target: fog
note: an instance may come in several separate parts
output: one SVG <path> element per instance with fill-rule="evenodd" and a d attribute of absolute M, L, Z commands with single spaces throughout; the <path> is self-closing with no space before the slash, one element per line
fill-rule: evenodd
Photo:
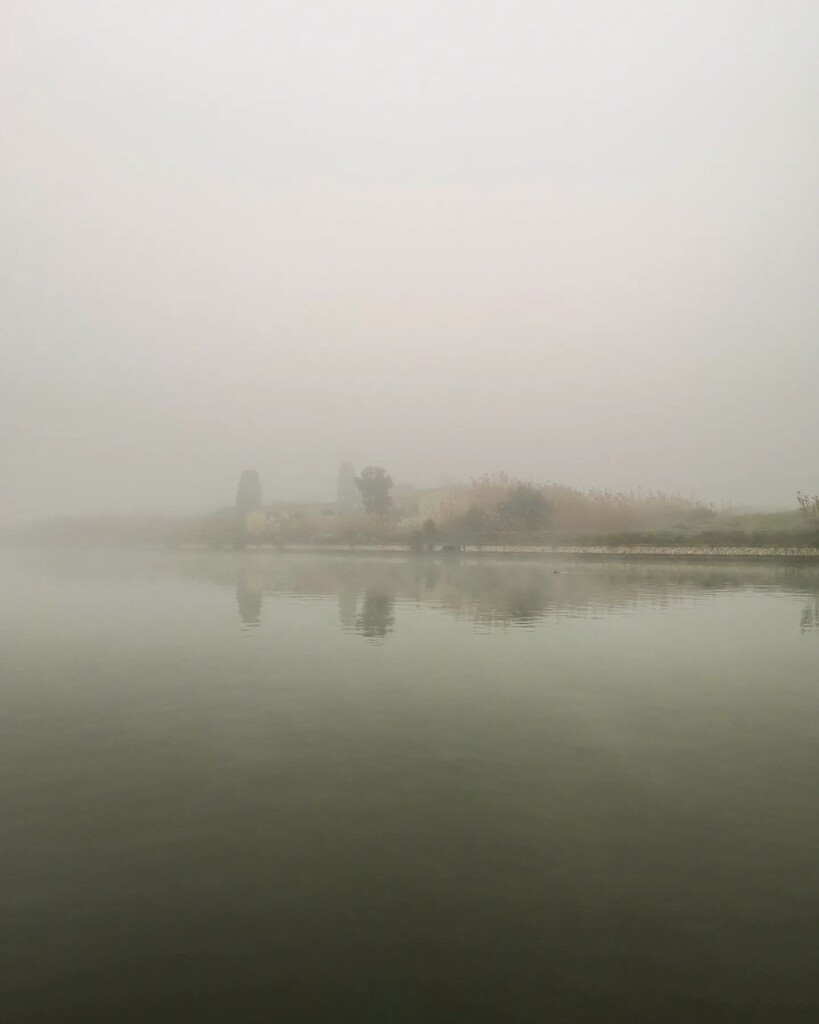
<path fill-rule="evenodd" d="M 428 485 L 496 470 L 579 486 L 653 487 L 768 507 L 794 507 L 796 490 L 819 490 L 817 302 L 818 212 L 819 5 L 811 1 L 461 2 L 126 0 L 114 3 L 6 0 L 2 17 L 2 356 L 0 383 L 2 519 L 68 512 L 194 512 L 231 502 L 240 469 L 258 468 L 268 498 L 332 498 L 341 459 L 385 465 L 396 480 Z"/>

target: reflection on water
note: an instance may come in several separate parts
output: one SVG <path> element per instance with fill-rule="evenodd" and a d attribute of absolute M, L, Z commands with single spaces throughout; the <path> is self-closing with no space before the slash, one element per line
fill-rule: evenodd
<path fill-rule="evenodd" d="M 367 589 L 364 594 L 361 611 L 355 620 L 355 627 L 357 632 L 370 639 L 382 638 L 392 631 L 395 619 L 393 613 L 395 600 L 392 595 L 381 590 Z"/>
<path fill-rule="evenodd" d="M 0 567 L 0 698 L 4 783 L 0 790 L 4 869 L 0 877 L 0 947 L 8 963 L 0 1000 L 4 1021 L 99 1024 L 343 1021 L 403 1024 L 601 1021 L 762 1024 L 818 1020 L 814 929 L 819 910 L 819 821 L 815 814 L 819 569 L 781 565 L 280 555 L 274 552 L 28 553 Z"/>
<path fill-rule="evenodd" d="M 265 597 L 337 598 L 340 627 L 372 640 L 382 640 L 400 626 L 401 607 L 423 604 L 436 607 L 483 628 L 530 628 L 545 620 L 569 616 L 597 617 L 643 607 L 666 609 L 721 593 L 767 589 L 787 590 L 808 595 L 801 619 L 802 630 L 818 629 L 819 566 L 673 563 L 665 561 L 631 563 L 582 561 L 561 564 L 559 570 L 546 562 L 438 558 L 399 559 L 340 556 L 281 555 L 267 552 L 220 553 L 182 552 L 165 569 L 186 578 L 197 578 L 219 587 L 234 587 L 241 624 L 252 628 L 261 625 Z"/>
<path fill-rule="evenodd" d="M 722 594 L 762 592 L 801 594 L 805 601 L 798 620 L 802 631 L 819 630 L 819 564 L 676 561 L 666 559 L 549 561 L 484 557 L 396 557 L 348 555 L 283 554 L 270 551 L 218 552 L 192 550 L 186 551 L 94 556 L 60 552 L 44 555 L 28 552 L 14 558 L 30 572 L 45 571 L 52 577 L 99 579 L 108 576 L 135 578 L 162 575 L 233 591 L 240 625 L 254 632 L 264 621 L 266 603 L 275 598 L 336 599 L 340 629 L 373 640 L 384 640 L 400 628 L 403 610 L 428 605 L 482 629 L 531 629 L 543 622 L 575 617 L 596 618 L 642 609 L 668 610 Z"/>
<path fill-rule="evenodd" d="M 354 587 L 346 586 L 342 586 L 338 592 L 339 621 L 342 629 L 348 632 L 353 632 L 355 625 L 357 616 L 358 600 L 358 595 L 357 591 Z"/>
<path fill-rule="evenodd" d="M 236 586 L 236 598 L 241 622 L 246 626 L 254 627 L 260 625 L 264 593 L 264 584 L 257 574 L 243 570 L 240 574 Z"/>

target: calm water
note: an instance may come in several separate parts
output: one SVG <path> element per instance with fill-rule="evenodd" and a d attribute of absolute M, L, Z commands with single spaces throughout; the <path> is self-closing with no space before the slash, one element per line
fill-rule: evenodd
<path fill-rule="evenodd" d="M 4 555 L 0 564 L 2 671 L 2 859 L 0 923 L 2 1021 L 208 1022 L 809 1021 L 819 1019 L 819 569 L 732 565 L 589 563 L 505 562 L 182 552 L 130 554 Z"/>

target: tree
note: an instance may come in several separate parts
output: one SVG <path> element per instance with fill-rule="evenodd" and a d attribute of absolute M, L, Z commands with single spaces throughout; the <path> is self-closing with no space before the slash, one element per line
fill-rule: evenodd
<path fill-rule="evenodd" d="M 800 510 L 805 518 L 809 521 L 819 521 L 819 495 L 810 495 L 797 492 L 797 499 Z"/>
<path fill-rule="evenodd" d="M 421 529 L 414 532 L 410 540 L 410 546 L 412 550 L 418 553 L 425 551 L 432 552 L 439 537 L 439 533 L 437 525 L 433 519 L 426 519 L 422 525 Z"/>
<path fill-rule="evenodd" d="M 512 525 L 525 530 L 537 530 L 544 529 L 549 523 L 552 513 L 552 504 L 540 491 L 528 484 L 520 484 L 513 489 L 499 508 L 502 518 Z"/>
<path fill-rule="evenodd" d="M 364 469 L 360 476 L 355 477 L 355 484 L 359 491 L 364 508 L 367 513 L 373 515 L 387 515 L 394 509 L 391 493 L 393 481 L 382 466 L 369 466 Z"/>
<path fill-rule="evenodd" d="M 483 507 L 476 503 L 472 503 L 463 515 L 456 521 L 458 529 L 466 535 L 474 535 L 478 537 L 482 534 L 490 532 L 499 528 L 497 512 L 490 508 Z"/>
<path fill-rule="evenodd" d="M 262 493 L 260 480 L 258 472 L 254 470 L 246 470 L 241 473 L 237 489 L 235 504 L 239 513 L 245 515 L 262 506 Z"/>
<path fill-rule="evenodd" d="M 438 539 L 438 530 L 437 525 L 433 519 L 426 519 L 422 525 L 421 534 L 424 542 L 427 546 L 430 551 Z"/>

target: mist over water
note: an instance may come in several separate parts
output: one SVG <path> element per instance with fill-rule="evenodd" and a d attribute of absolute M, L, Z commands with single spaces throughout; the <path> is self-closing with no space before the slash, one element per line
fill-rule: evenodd
<path fill-rule="evenodd" d="M 330 1020 L 557 1020 L 802 1021 L 819 1009 L 811 941 L 819 900 L 814 803 L 819 648 L 817 568 L 734 564 L 515 562 L 492 559 L 331 557 L 194 551 L 4 555 L 0 592 L 5 763 L 2 945 L 10 968 L 4 995 L 14 1020 Z"/>

